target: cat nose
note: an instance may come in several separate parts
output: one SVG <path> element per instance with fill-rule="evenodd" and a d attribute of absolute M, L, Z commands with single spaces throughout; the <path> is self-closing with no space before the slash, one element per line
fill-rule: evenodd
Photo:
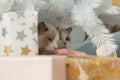
<path fill-rule="evenodd" d="M 62 42 L 66 45 L 68 43 L 64 42 Z"/>
<path fill-rule="evenodd" d="M 54 49 L 58 49 L 58 46 L 54 46 Z"/>
<path fill-rule="evenodd" d="M 54 47 L 55 51 L 57 48 L 58 47 Z"/>

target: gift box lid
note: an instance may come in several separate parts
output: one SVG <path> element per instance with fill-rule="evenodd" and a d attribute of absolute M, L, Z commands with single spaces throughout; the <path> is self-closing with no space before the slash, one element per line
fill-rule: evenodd
<path fill-rule="evenodd" d="M 6 57 L 0 57 L 0 80 L 66 80 L 65 59 L 65 57 L 63 56 L 25 56 L 17 57 L 13 56 L 10 56 Z"/>

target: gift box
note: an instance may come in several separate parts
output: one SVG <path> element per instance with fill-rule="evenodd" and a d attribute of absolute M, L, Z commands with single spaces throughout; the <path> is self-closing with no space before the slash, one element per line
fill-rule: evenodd
<path fill-rule="evenodd" d="M 112 0 L 112 4 L 115 6 L 119 6 L 120 8 L 120 0 Z"/>
<path fill-rule="evenodd" d="M 8 11 L 10 12 L 5 12 L 0 15 L 1 16 L 0 21 L 0 37 L 1 35 L 0 40 L 0 56 L 6 56 L 10 55 L 8 56 L 29 55 L 36 55 L 38 52 L 38 34 L 37 29 L 38 19 L 38 15 L 37 11 L 33 10 L 23 10 L 25 11 L 12 12 Z"/>
<path fill-rule="evenodd" d="M 67 80 L 120 80 L 120 58 L 106 58 L 91 56 L 83 56 L 79 57 L 71 57 L 67 58 Z"/>
<path fill-rule="evenodd" d="M 34 57 L 30 56 L 21 56 L 17 57 L 11 56 L 7 56 L 9 57 L 0 57 L 0 80 L 66 80 L 66 69 L 65 62 L 66 58 L 63 56 L 38 56 Z"/>

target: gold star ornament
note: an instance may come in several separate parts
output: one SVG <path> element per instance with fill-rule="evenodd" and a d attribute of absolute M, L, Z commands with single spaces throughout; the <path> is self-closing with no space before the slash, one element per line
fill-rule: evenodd
<path fill-rule="evenodd" d="M 13 52 L 12 47 L 11 45 L 6 46 L 5 44 L 4 52 L 8 57 L 9 55 L 9 54 Z"/>
<path fill-rule="evenodd" d="M 21 47 L 22 53 L 20 54 L 24 55 L 28 55 L 30 51 L 31 53 L 31 50 L 27 47 L 29 46 L 24 46 L 26 47 Z"/>

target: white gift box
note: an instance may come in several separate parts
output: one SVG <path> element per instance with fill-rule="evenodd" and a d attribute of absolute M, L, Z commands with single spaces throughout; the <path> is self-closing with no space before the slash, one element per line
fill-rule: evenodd
<path fill-rule="evenodd" d="M 66 80 L 66 74 L 65 61 L 65 57 L 63 56 L 38 56 L 34 57 L 30 56 L 23 56 L 19 57 L 9 56 L 7 57 L 0 57 L 0 80 Z"/>
<path fill-rule="evenodd" d="M 23 12 L 8 12 L 2 13 L 1 17 L 2 17 L 0 21 L 0 56 L 5 56 L 5 55 L 9 56 L 28 55 L 34 55 L 38 53 L 38 36 L 37 27 L 38 17 L 38 13 L 34 10 L 27 10 Z"/>

